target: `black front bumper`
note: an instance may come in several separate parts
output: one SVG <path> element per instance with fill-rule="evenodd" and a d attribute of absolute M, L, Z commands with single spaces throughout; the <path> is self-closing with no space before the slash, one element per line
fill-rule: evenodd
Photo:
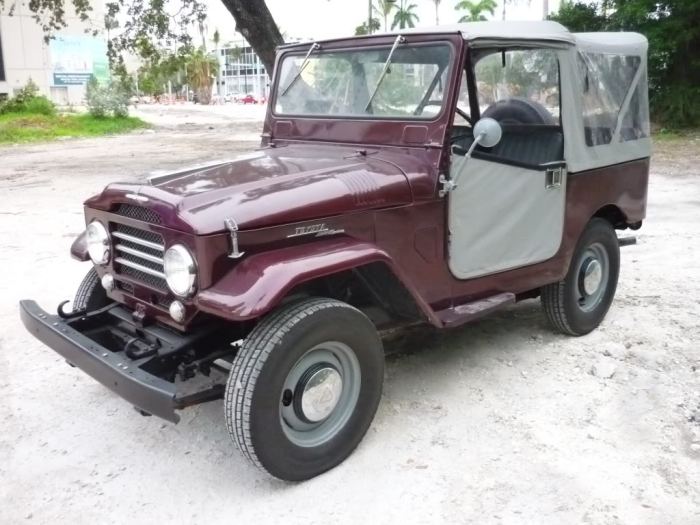
<path fill-rule="evenodd" d="M 71 326 L 71 321 L 56 315 L 51 315 L 42 310 L 35 301 L 25 300 L 20 302 L 20 314 L 23 323 L 31 334 L 58 353 L 73 365 L 81 369 L 102 384 L 144 412 L 155 415 L 176 423 L 181 419 L 175 410 L 186 405 L 178 394 L 177 385 L 143 370 L 121 352 L 114 352 L 93 340 Z"/>

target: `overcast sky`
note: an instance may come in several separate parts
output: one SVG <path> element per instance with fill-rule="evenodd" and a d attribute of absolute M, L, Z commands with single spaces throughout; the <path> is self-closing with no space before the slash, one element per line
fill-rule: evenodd
<path fill-rule="evenodd" d="M 288 37 L 307 39 L 321 39 L 352 35 L 356 26 L 362 24 L 367 18 L 368 5 L 366 0 L 267 0 L 267 4 L 281 29 Z M 210 36 L 218 27 L 222 43 L 239 38 L 239 34 L 234 34 L 235 25 L 232 17 L 219 0 L 208 0 L 209 8 L 208 29 Z M 508 0 L 506 11 L 506 20 L 541 20 L 543 12 L 543 0 L 514 0 Z M 435 26 L 435 8 L 432 0 L 410 0 L 418 5 L 417 13 L 420 19 L 418 26 Z M 458 0 L 442 0 L 439 10 L 440 24 L 456 23 L 462 15 L 453 9 Z M 499 3 L 493 19 L 501 20 L 503 0 L 495 0 Z M 559 0 L 549 0 L 549 12 L 557 11 Z"/>

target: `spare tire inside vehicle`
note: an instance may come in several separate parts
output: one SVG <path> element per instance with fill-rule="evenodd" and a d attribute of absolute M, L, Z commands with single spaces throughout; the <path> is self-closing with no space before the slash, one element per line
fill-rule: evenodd
<path fill-rule="evenodd" d="M 511 97 L 506 99 L 500 100 L 488 107 L 482 114 L 482 118 L 486 117 L 493 118 L 502 124 L 528 124 L 555 125 L 556 121 L 550 112 L 542 105 L 534 101 L 528 99 L 517 97 Z"/>

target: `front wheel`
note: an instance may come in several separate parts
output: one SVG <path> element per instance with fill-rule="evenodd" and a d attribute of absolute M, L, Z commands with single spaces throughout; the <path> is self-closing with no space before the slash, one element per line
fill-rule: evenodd
<path fill-rule="evenodd" d="M 79 286 L 73 301 L 73 311 L 92 311 L 106 306 L 110 301 L 104 289 L 101 284 L 100 278 L 94 268 L 91 268 L 85 276 Z"/>
<path fill-rule="evenodd" d="M 580 238 L 570 264 L 569 270 L 564 280 L 541 288 L 541 301 L 550 324 L 559 331 L 566 334 L 578 336 L 587 334 L 596 328 L 603 320 L 614 298 L 619 274 L 619 243 L 612 225 L 603 219 L 595 218 L 589 222 Z"/>
<path fill-rule="evenodd" d="M 384 358 L 381 341 L 373 324 L 363 313 L 349 305 L 335 300 L 318 298 L 300 301 L 283 307 L 260 322 L 246 339 L 234 362 L 225 392 L 225 413 L 228 430 L 237 446 L 252 463 L 278 478 L 293 481 L 309 479 L 338 465 L 354 450 L 368 429 L 380 400 L 383 380 Z"/>

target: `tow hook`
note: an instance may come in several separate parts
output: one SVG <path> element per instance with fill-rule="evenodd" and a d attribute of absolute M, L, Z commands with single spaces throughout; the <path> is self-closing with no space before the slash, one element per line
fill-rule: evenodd
<path fill-rule="evenodd" d="M 57 315 L 63 319 L 66 320 L 77 317 L 79 317 L 86 313 L 86 309 L 76 311 L 66 312 L 63 307 L 71 301 L 65 300 L 58 305 L 57 310 Z"/>

